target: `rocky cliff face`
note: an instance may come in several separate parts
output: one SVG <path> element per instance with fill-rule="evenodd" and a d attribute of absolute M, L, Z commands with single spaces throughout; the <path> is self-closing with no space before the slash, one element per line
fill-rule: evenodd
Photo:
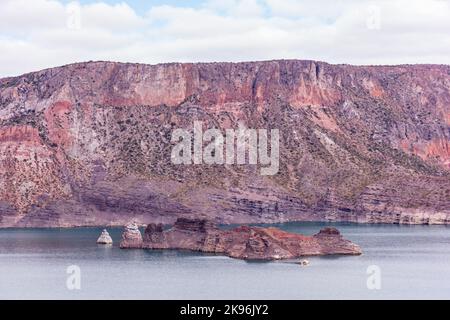
<path fill-rule="evenodd" d="M 338 230 L 334 228 L 325 228 L 313 236 L 307 236 L 283 231 L 277 228 L 269 228 L 242 226 L 229 230 L 222 230 L 210 221 L 203 219 L 179 218 L 169 230 L 163 230 L 163 224 L 149 224 L 145 230 L 143 242 L 138 244 L 125 242 L 120 248 L 169 249 L 178 249 L 223 254 L 235 258 L 244 259 L 265 260 L 288 259 L 297 258 L 303 256 L 328 255 L 358 255 L 362 253 L 359 246 L 343 238 Z M 128 234 L 126 229 L 124 235 Z"/>
<path fill-rule="evenodd" d="M 130 222 L 132 223 L 129 223 L 125 226 L 122 234 L 122 238 L 120 244 L 120 248 L 141 248 L 143 240 L 142 237 L 139 227 L 135 222 Z"/>
<path fill-rule="evenodd" d="M 149 65 L 96 62 L 75 64 L 0 80 L 0 226 L 65 226 L 123 224 L 132 219 L 139 223 L 161 222 L 172 223 L 181 215 L 204 216 L 221 223 L 272 222 L 295 220 L 339 220 L 365 222 L 411 223 L 450 223 L 450 66 L 432 65 L 362 67 L 290 60 L 241 63 L 173 64 Z M 170 160 L 172 131 L 176 128 L 192 128 L 194 120 L 203 121 L 205 128 L 237 128 L 240 121 L 250 128 L 280 129 L 280 169 L 275 176 L 261 176 L 256 165 L 173 165 Z"/>

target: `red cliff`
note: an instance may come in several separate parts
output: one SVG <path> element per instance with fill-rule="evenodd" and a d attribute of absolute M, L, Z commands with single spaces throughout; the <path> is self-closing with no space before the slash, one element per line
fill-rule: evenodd
<path fill-rule="evenodd" d="M 141 223 L 157 222 L 173 223 L 177 217 L 188 214 L 207 217 L 221 223 L 274 222 L 300 220 L 449 224 L 450 220 L 450 66 L 440 65 L 363 66 L 335 65 L 312 61 L 282 60 L 258 62 L 141 65 L 106 62 L 79 63 L 0 80 L 0 226 L 66 226 L 124 224 L 131 219 Z M 280 129 L 280 169 L 275 176 L 260 176 L 256 165 L 175 165 L 170 162 L 171 134 L 175 128 L 192 128 L 194 119 L 223 131 L 244 122 L 248 128 Z"/>

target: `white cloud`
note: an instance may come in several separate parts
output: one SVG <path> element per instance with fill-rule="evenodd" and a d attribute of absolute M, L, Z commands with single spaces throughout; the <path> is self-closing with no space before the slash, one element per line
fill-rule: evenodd
<path fill-rule="evenodd" d="M 100 28 L 115 32 L 125 32 L 129 30 L 134 30 L 140 28 L 145 28 L 148 22 L 142 17 L 138 16 L 134 10 L 130 6 L 125 3 L 117 4 L 113 6 L 102 3 L 95 3 L 89 5 L 83 6 L 81 10 L 81 20 L 85 28 Z"/>
<path fill-rule="evenodd" d="M 450 3 L 445 0 L 382 0 L 376 1 L 346 0 L 336 1 L 314 0 L 228 0 L 224 1 L 210 0 L 195 8 L 162 5 L 153 7 L 141 16 L 126 2 L 112 5 L 101 2 L 79 6 L 79 18 L 72 8 L 55 0 L 1 0 L 0 5 L 0 76 L 8 76 L 68 63 L 89 60 L 107 60 L 148 63 L 179 61 L 234 61 L 291 58 L 323 60 L 334 63 L 374 64 L 423 63 L 450 63 Z"/>
<path fill-rule="evenodd" d="M 325 0 L 304 0 L 300 1 L 296 0 L 266 0 L 267 4 L 273 14 L 277 16 L 282 16 L 294 18 L 301 18 L 308 17 L 309 19 L 324 20 L 335 18 L 350 8 L 364 1 L 356 0 L 337 0 L 333 1 Z"/>
<path fill-rule="evenodd" d="M 212 10 L 218 12 L 222 12 L 228 15 L 231 15 L 237 17 L 242 17 L 246 18 L 251 17 L 260 16 L 263 14 L 264 8 L 261 1 L 253 0 L 210 0 L 205 2 L 204 7 Z"/>
<path fill-rule="evenodd" d="M 0 3 L 0 28 L 2 34 L 7 33 L 14 33 L 23 31 L 28 32 L 36 28 L 42 29 L 49 28 L 56 28 L 64 23 L 65 21 L 64 11 L 65 9 L 63 5 L 56 1 L 35 0 L 31 2 L 26 0 L 2 0 Z"/>

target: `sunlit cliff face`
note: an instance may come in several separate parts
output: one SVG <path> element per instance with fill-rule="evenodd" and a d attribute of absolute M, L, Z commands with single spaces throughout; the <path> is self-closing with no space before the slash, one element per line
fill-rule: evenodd
<path fill-rule="evenodd" d="M 122 224 L 132 218 L 142 222 L 172 222 L 178 217 L 186 214 L 211 217 L 221 222 L 267 222 L 293 220 L 337 220 L 410 223 L 448 223 L 450 219 L 450 67 L 434 65 L 376 67 L 358 67 L 346 65 L 331 65 L 320 62 L 287 60 L 266 62 L 144 65 L 101 62 L 81 63 L 0 80 L 0 226 L 53 226 Z M 280 131 L 280 161 L 278 174 L 262 177 L 258 165 L 202 165 L 179 166 L 170 161 L 172 147 L 171 134 L 177 128 L 192 129 L 194 121 L 202 121 L 205 128 L 232 129 L 243 123 L 249 128 L 276 129 Z"/>

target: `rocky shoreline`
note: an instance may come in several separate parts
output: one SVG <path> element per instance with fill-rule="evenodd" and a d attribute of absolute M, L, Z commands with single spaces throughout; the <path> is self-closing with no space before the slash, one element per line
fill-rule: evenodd
<path fill-rule="evenodd" d="M 418 210 L 409 212 L 394 212 L 390 213 L 372 212 L 349 212 L 342 210 L 343 211 L 323 212 L 316 212 L 312 213 L 304 212 L 302 216 L 295 216 L 288 213 L 282 216 L 274 216 L 258 217 L 255 219 L 239 218 L 241 219 L 228 219 L 217 217 L 213 220 L 217 223 L 223 225 L 238 224 L 248 224 L 252 223 L 265 224 L 299 222 L 324 222 L 329 223 L 342 222 L 360 224 L 383 224 L 406 225 L 450 225 L 450 213 L 444 212 L 426 212 Z M 65 221 L 57 220 L 47 220 L 42 217 L 35 217 L 37 220 L 29 220 L 22 216 L 10 216 L 6 215 L 1 217 L 0 222 L 0 229 L 19 228 L 71 228 L 94 227 L 122 227 L 127 224 L 130 219 L 134 219 L 138 224 L 146 224 L 141 216 L 131 217 L 125 216 L 112 221 L 108 220 L 106 216 L 101 219 L 82 221 L 69 219 Z M 163 224 L 173 224 L 177 220 L 177 216 L 170 215 L 166 217 L 158 217 L 158 221 L 162 221 Z M 144 220 L 151 223 L 153 217 L 149 217 Z"/>
<path fill-rule="evenodd" d="M 171 228 L 164 230 L 163 224 L 147 224 L 143 238 L 135 222 L 128 224 L 124 229 L 120 246 L 124 249 L 178 249 L 220 254 L 234 258 L 250 260 L 268 260 L 291 259 L 306 256 L 329 255 L 359 255 L 363 252 L 359 246 L 344 238 L 336 228 L 329 227 L 321 229 L 319 233 L 309 236 L 288 232 L 272 227 L 267 228 L 251 226 L 241 226 L 227 230 L 219 229 L 216 224 L 206 219 L 184 218 L 179 218 Z"/>

